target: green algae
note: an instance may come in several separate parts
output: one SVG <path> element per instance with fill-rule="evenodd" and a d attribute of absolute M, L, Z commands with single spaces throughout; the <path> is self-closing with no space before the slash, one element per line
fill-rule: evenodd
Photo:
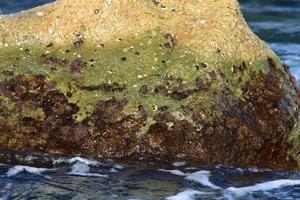
<path fill-rule="evenodd" d="M 130 102 L 125 111 L 129 114 L 138 116 L 138 106 L 143 105 L 148 115 L 147 127 L 152 123 L 151 118 L 160 112 L 158 108 L 168 106 L 168 112 L 172 113 L 178 118 L 184 118 L 192 122 L 191 116 L 188 116 L 181 111 L 183 106 L 190 106 L 195 107 L 199 105 L 207 110 L 203 114 L 209 119 L 219 114 L 212 107 L 216 92 L 225 88 L 229 88 L 235 96 L 242 98 L 242 93 L 239 86 L 249 80 L 252 71 L 260 71 L 267 74 L 268 70 L 266 61 L 258 61 L 254 63 L 246 64 L 239 60 L 234 60 L 218 62 L 213 58 L 204 60 L 203 56 L 198 54 L 182 45 L 178 44 L 166 45 L 171 43 L 170 38 L 165 36 L 172 34 L 157 30 L 148 33 L 141 37 L 130 42 L 119 40 L 112 45 L 103 44 L 99 45 L 84 44 L 82 48 L 68 47 L 63 48 L 58 46 L 50 47 L 43 47 L 38 45 L 25 47 L 9 47 L 0 49 L 0 82 L 11 77 L 24 74 L 33 75 L 41 74 L 56 82 L 56 89 L 67 96 L 71 94 L 67 99 L 72 103 L 76 103 L 80 109 L 74 116 L 77 122 L 80 122 L 90 115 L 93 111 L 97 101 L 113 98 L 125 98 Z M 180 78 L 187 89 L 196 89 L 196 79 L 199 77 L 209 84 L 208 90 L 191 94 L 187 98 L 180 100 L 173 99 L 168 96 L 153 92 L 156 87 L 165 84 L 166 77 Z M 90 91 L 80 89 L 83 86 L 96 86 L 104 83 L 109 84 L 117 83 L 125 85 L 125 90 L 118 92 L 110 92 L 98 90 Z M 80 74 L 75 75 L 71 73 L 70 64 L 74 60 L 79 58 L 87 63 Z M 65 63 L 46 62 L 49 57 L 55 58 L 59 60 L 67 60 L 69 64 Z M 151 91 L 147 94 L 141 94 L 139 91 L 143 85 L 147 85 Z M 239 67 L 243 65 L 248 65 L 241 71 L 237 71 L 232 67 Z M 213 71 L 216 73 L 216 77 L 212 77 L 208 74 Z M 29 111 L 22 114 L 31 115 Z M 224 75 L 225 79 L 221 77 L 221 73 Z M 194 126 L 202 127 L 199 124 Z M 36 115 L 42 117 L 42 115 L 38 114 Z"/>
<path fill-rule="evenodd" d="M 299 121 L 298 121 L 293 128 L 294 129 L 290 132 L 288 140 L 292 144 L 292 148 L 289 153 L 297 162 L 299 168 L 300 166 L 300 156 L 299 152 L 300 146 L 300 134 L 299 136 L 300 130 L 300 125 Z"/>

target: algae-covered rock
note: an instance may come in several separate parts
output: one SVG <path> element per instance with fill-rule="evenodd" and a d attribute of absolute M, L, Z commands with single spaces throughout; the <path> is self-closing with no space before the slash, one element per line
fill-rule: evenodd
<path fill-rule="evenodd" d="M 160 159 L 174 159 L 179 156 L 211 164 L 218 163 L 245 166 L 256 166 L 274 168 L 292 168 L 296 167 L 298 133 L 295 127 L 298 120 L 298 110 L 295 81 L 290 77 L 287 66 L 282 64 L 275 54 L 250 31 L 242 16 L 236 0 L 184 0 L 143 0 L 135 1 L 125 0 L 119 1 L 85 0 L 61 1 L 13 15 L 0 17 L 0 144 L 2 149 L 67 154 L 78 154 L 103 158 Z"/>

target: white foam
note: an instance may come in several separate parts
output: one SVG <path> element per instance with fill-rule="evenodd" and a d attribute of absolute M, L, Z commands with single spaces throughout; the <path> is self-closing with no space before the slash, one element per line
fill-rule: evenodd
<path fill-rule="evenodd" d="M 31 156 L 26 156 L 25 159 L 25 161 L 31 161 L 35 159 L 35 157 Z"/>
<path fill-rule="evenodd" d="M 186 165 L 186 163 L 184 162 L 175 162 L 174 161 L 173 166 L 177 167 L 181 167 Z"/>
<path fill-rule="evenodd" d="M 90 166 L 97 166 L 104 165 L 100 162 L 92 159 L 88 159 L 80 157 L 73 157 L 75 158 L 67 159 L 61 158 L 54 160 L 53 159 L 53 164 L 70 163 L 70 164 L 78 162 L 80 162 Z"/>
<path fill-rule="evenodd" d="M 113 166 L 110 170 L 111 173 L 115 173 L 120 172 L 118 171 L 124 169 L 124 167 L 120 165 L 117 164 Z"/>
<path fill-rule="evenodd" d="M 185 178 L 188 180 L 200 183 L 201 184 L 204 186 L 211 187 L 209 188 L 216 189 L 221 189 L 220 187 L 216 185 L 209 181 L 209 178 L 211 174 L 210 171 L 197 171 L 199 172 L 195 172 L 190 174 Z"/>
<path fill-rule="evenodd" d="M 300 180 L 282 179 L 280 180 L 278 180 L 261 183 L 251 186 L 237 188 L 235 187 L 230 187 L 225 190 L 225 192 L 229 192 L 237 196 L 242 196 L 251 193 L 259 191 L 266 191 L 280 188 L 285 187 L 291 186 L 300 185 Z"/>
<path fill-rule="evenodd" d="M 171 170 L 159 169 L 159 171 L 170 173 L 174 175 L 181 176 L 187 176 L 187 174 L 179 170 Z"/>
<path fill-rule="evenodd" d="M 188 189 L 184 191 L 173 196 L 167 197 L 166 200 L 191 200 L 195 199 L 197 195 L 204 194 L 206 193 L 192 189 Z"/>
<path fill-rule="evenodd" d="M 117 164 L 116 164 L 112 167 L 119 170 L 125 169 L 124 168 L 124 166 Z"/>
<path fill-rule="evenodd" d="M 90 172 L 90 168 L 87 164 L 80 162 L 76 162 L 72 167 L 71 173 L 70 171 L 68 174 L 77 176 L 94 177 L 99 177 L 106 178 L 109 176 L 105 175 L 96 173 L 90 173 L 89 170 Z"/>
<path fill-rule="evenodd" d="M 130 198 L 130 199 L 127 200 L 143 200 L 141 199 L 135 199 Z"/>
<path fill-rule="evenodd" d="M 186 176 L 186 179 L 192 181 L 197 182 L 203 185 L 213 189 L 222 189 L 222 188 L 216 185 L 209 181 L 209 178 L 211 174 L 210 171 L 199 171 L 189 174 L 191 173 L 185 173 L 179 170 L 171 170 L 159 169 L 159 171 L 171 173 L 171 174 L 179 176 Z"/>
<path fill-rule="evenodd" d="M 49 169 L 43 168 L 39 168 L 24 166 L 15 166 L 12 168 L 10 168 L 6 174 L 7 177 L 11 177 L 16 175 L 22 172 L 25 172 L 33 174 L 40 174 L 48 170 Z"/>
<path fill-rule="evenodd" d="M 110 173 L 118 173 L 120 171 L 116 170 L 118 169 L 112 168 L 110 169 Z"/>
<path fill-rule="evenodd" d="M 200 168 L 194 167 L 189 167 L 185 168 L 185 170 L 198 170 Z"/>

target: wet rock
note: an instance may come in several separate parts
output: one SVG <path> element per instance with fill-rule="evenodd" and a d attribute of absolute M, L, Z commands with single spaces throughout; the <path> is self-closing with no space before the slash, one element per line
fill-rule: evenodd
<path fill-rule="evenodd" d="M 46 84 L 44 83 L 45 77 L 41 75 L 38 75 L 31 79 L 29 79 L 23 76 L 17 76 L 7 81 L 1 82 L 0 85 L 0 93 L 13 99 L 23 99 L 32 98 L 38 96 L 40 92 L 44 91 L 46 87 Z"/>
<path fill-rule="evenodd" d="M 192 94 L 195 92 L 192 90 L 184 90 L 181 88 L 174 88 L 170 94 L 168 95 L 173 99 L 178 100 L 182 100 L 187 98 Z"/>
<path fill-rule="evenodd" d="M 212 127 L 208 127 L 205 131 L 205 135 L 213 135 L 214 133 L 214 128 Z"/>
<path fill-rule="evenodd" d="M 166 112 L 165 113 L 156 115 L 154 118 L 155 121 L 159 123 L 164 123 L 173 122 L 175 121 L 175 117 L 170 114 L 171 113 Z"/>
<path fill-rule="evenodd" d="M 77 125 L 71 126 L 67 126 L 62 128 L 62 135 L 63 133 L 62 139 L 65 141 L 75 143 L 79 145 L 83 145 L 85 143 L 89 136 L 89 131 L 87 127 L 83 125 L 79 124 Z"/>

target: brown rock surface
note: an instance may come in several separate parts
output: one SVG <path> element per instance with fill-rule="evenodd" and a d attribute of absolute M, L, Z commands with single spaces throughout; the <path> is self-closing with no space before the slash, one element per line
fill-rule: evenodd
<path fill-rule="evenodd" d="M 237 0 L 163 0 L 159 1 L 145 0 L 136 1 L 126 0 L 119 1 L 115 0 L 62 0 L 10 16 L 1 16 L 0 21 L 0 134 L 0 147 L 7 150 L 42 152 L 64 154 L 78 154 L 103 158 L 162 160 L 171 160 L 183 154 L 189 159 L 212 164 L 219 163 L 246 167 L 255 166 L 273 168 L 295 168 L 299 153 L 298 146 L 299 136 L 297 128 L 299 99 L 296 93 L 295 81 L 290 77 L 287 69 L 265 43 L 252 33 L 244 21 Z"/>

